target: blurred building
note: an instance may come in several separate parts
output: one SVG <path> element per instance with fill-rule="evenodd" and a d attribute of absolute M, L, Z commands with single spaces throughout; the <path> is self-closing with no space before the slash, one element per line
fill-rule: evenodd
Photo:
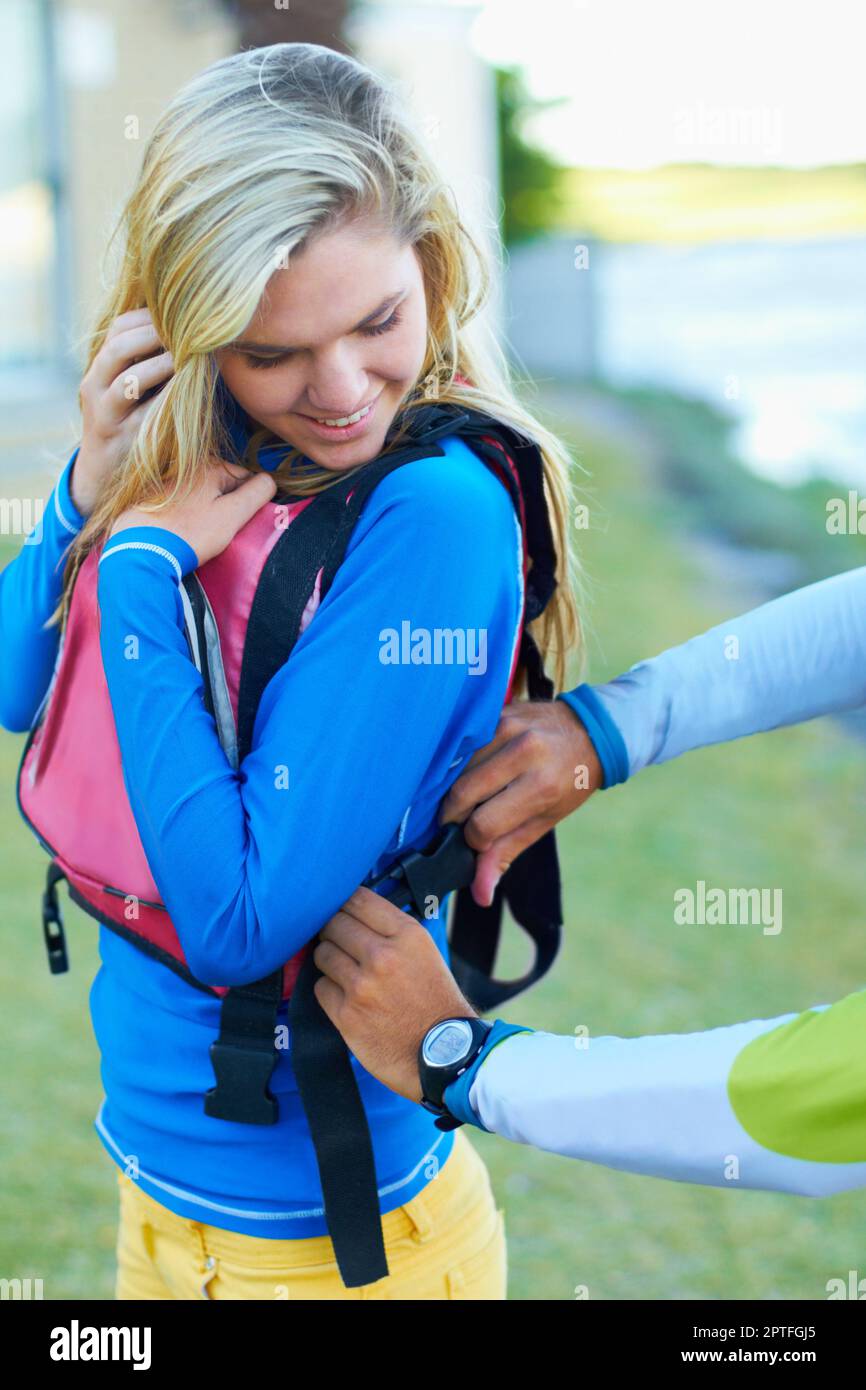
<path fill-rule="evenodd" d="M 75 363 L 77 344 L 99 299 L 106 241 L 140 162 L 144 141 L 166 99 L 192 72 L 234 48 L 234 32 L 216 5 L 161 2 L 147 6 L 125 5 L 115 0 L 5 0 L 0 15 L 2 45 L 15 80 L 0 96 L 4 140 L 0 142 L 3 254 L 0 258 L 0 390 L 36 390 L 55 379 L 63 380 Z"/>
<path fill-rule="evenodd" d="M 552 233 L 510 249 L 506 281 L 508 334 L 511 351 L 520 370 L 538 379 L 577 380 L 597 375 L 597 345 L 596 266 L 603 249 L 588 236 L 577 231 L 570 233 Z"/>

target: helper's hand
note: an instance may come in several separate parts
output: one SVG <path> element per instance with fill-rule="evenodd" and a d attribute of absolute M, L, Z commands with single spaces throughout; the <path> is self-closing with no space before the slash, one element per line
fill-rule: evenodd
<path fill-rule="evenodd" d="M 580 720 L 563 700 L 512 703 L 504 711 L 493 741 L 477 752 L 445 797 L 440 810 L 440 822 L 462 822 L 468 844 L 480 854 L 471 893 L 480 906 L 489 905 L 500 877 L 520 853 L 582 804 L 601 786 L 603 774 L 595 749 Z"/>
<path fill-rule="evenodd" d="M 104 340 L 82 381 L 79 392 L 83 423 L 80 447 L 70 478 L 72 501 L 83 516 L 92 512 L 102 481 L 121 461 L 129 451 L 153 399 L 148 393 L 163 386 L 174 371 L 171 353 L 163 350 L 147 307 L 120 314 L 109 326 Z"/>
<path fill-rule="evenodd" d="M 111 531 L 112 536 L 129 527 L 142 526 L 163 527 L 181 536 L 196 552 L 199 567 L 224 550 L 236 534 L 278 490 L 274 477 L 265 472 L 252 474 L 242 466 L 214 458 L 199 483 L 188 498 L 153 511 L 140 507 L 129 509 L 117 516 Z"/>
<path fill-rule="evenodd" d="M 323 977 L 313 986 L 319 1003 L 361 1064 L 391 1090 L 418 1103 L 422 1099 L 416 1056 L 423 1036 L 435 1023 L 452 1016 L 475 1017 L 475 1012 L 465 999 L 428 931 L 412 917 L 372 891 L 361 886 L 325 926 L 313 957 Z"/>

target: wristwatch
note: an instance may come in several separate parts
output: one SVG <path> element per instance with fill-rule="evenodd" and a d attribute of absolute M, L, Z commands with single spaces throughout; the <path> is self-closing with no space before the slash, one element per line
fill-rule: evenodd
<path fill-rule="evenodd" d="M 422 1093 L 421 1106 L 438 1117 L 436 1126 L 444 1130 L 454 1129 L 463 1123 L 450 1114 L 443 1099 L 446 1088 L 463 1074 L 476 1058 L 483 1047 L 493 1025 L 476 1017 L 456 1017 L 441 1021 L 431 1027 L 424 1036 L 418 1050 L 418 1064 Z"/>

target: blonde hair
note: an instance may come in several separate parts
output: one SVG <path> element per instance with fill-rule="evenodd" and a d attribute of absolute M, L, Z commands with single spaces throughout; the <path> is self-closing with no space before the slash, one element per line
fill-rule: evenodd
<path fill-rule="evenodd" d="M 182 88 L 166 108 L 145 149 L 140 175 L 108 242 L 124 230 L 122 260 L 89 340 L 88 369 L 118 314 L 147 306 L 161 342 L 172 354 L 174 371 L 146 416 L 121 466 L 105 478 L 94 509 L 69 549 L 60 602 L 50 621 L 65 624 L 74 578 L 89 550 L 107 536 L 117 515 L 134 505 L 154 512 L 190 494 L 214 456 L 238 460 L 217 405 L 216 351 L 238 337 L 255 312 L 272 274 L 314 236 L 358 217 L 375 216 L 402 242 L 413 245 L 422 265 L 428 316 L 427 350 L 418 381 L 402 405 L 398 423 L 432 398 L 486 411 L 537 442 L 543 458 L 545 485 L 557 558 L 558 589 L 532 630 L 562 689 L 566 659 L 581 643 L 570 538 L 569 456 L 560 442 L 517 402 L 504 355 L 488 334 L 486 344 L 466 329 L 489 297 L 492 270 L 458 214 L 451 189 L 441 180 L 421 137 L 386 83 L 354 58 L 315 44 L 281 43 L 239 52 L 211 64 Z M 310 494 L 337 481 L 333 470 L 293 471 L 298 452 L 291 450 L 274 475 L 281 493 Z M 258 448 L 276 437 L 263 428 L 252 436 L 242 462 L 257 470 Z"/>

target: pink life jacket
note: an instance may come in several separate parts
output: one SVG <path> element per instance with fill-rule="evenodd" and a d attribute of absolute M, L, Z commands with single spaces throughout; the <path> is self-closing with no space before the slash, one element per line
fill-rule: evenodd
<path fill-rule="evenodd" d="M 21 812 L 68 881 L 70 896 L 87 912 L 194 983 L 176 931 L 151 874 L 126 791 L 110 699 L 101 659 L 97 594 L 100 545 L 89 551 L 77 574 L 61 648 L 43 714 L 34 726 L 19 777 L 19 803 Z M 217 730 L 229 761 L 237 769 L 237 726 L 242 662 L 251 609 L 265 564 L 277 541 L 311 503 L 311 498 L 287 503 L 267 502 L 221 553 L 195 571 L 193 585 L 181 584 L 188 644 L 196 666 L 211 683 Z M 302 959 L 302 952 L 284 965 L 283 997 L 288 999 Z M 306 628 L 320 600 L 317 582 L 302 615 L 298 636 Z M 224 996 L 228 987 L 207 985 L 209 991 Z"/>
<path fill-rule="evenodd" d="M 65 876 L 71 898 L 90 915 L 185 978 L 191 985 L 223 998 L 220 1036 L 210 1050 L 218 1085 L 205 1096 L 205 1110 L 214 1117 L 249 1123 L 274 1123 L 277 1103 L 266 1086 L 276 1060 L 273 1028 L 280 999 L 292 999 L 305 960 L 312 971 L 312 941 L 265 981 L 241 987 L 212 986 L 192 976 L 172 921 L 152 877 L 128 799 L 100 648 L 97 585 L 100 546 L 91 549 L 78 571 L 51 681 L 25 743 L 16 784 L 20 813 L 51 857 L 43 897 L 43 928 L 52 972 L 69 968 L 55 885 Z M 524 612 L 508 685 L 509 700 L 519 663 L 526 667 L 531 698 L 550 698 L 552 691 L 527 626 L 542 611 L 555 587 L 555 561 L 537 446 L 481 412 L 434 403 L 410 415 L 404 440 L 357 473 L 306 499 L 274 499 L 263 506 L 220 554 L 183 579 L 181 590 L 189 649 L 203 682 L 202 695 L 230 764 L 237 770 L 249 751 L 261 693 L 286 660 L 332 583 L 364 503 L 383 476 L 413 460 L 441 453 L 437 437 L 462 436 L 509 490 L 521 521 Z M 561 919 L 558 870 L 552 835 L 520 857 L 501 883 L 493 909 L 480 909 L 466 890 L 475 865 L 460 827 L 452 826 L 427 849 L 403 856 L 368 886 L 396 885 L 386 896 L 423 918 L 425 898 L 459 889 L 451 933 L 452 969 L 478 1008 L 491 1007 L 527 987 L 547 971 L 557 951 Z M 335 1055 L 345 1049 L 307 988 L 291 1017 L 296 1078 L 319 1152 L 316 1125 L 335 1126 L 339 1099 L 329 1100 L 320 1083 L 322 1055 L 314 1045 L 305 1070 L 305 1043 L 326 1034 Z M 343 1223 L 354 1229 L 342 1243 L 340 1164 L 329 1179 L 319 1157 L 326 1213 L 344 1279 L 368 1282 L 385 1257 L 357 1238 L 355 1207 Z M 536 963 L 519 982 L 492 980 L 503 900 L 535 941 Z M 341 1114 L 356 1173 L 364 1167 L 360 1096 L 353 1113 Z M 375 1179 L 367 1134 L 367 1155 L 379 1241 Z M 362 1248 L 359 1259 L 346 1246 Z"/>

